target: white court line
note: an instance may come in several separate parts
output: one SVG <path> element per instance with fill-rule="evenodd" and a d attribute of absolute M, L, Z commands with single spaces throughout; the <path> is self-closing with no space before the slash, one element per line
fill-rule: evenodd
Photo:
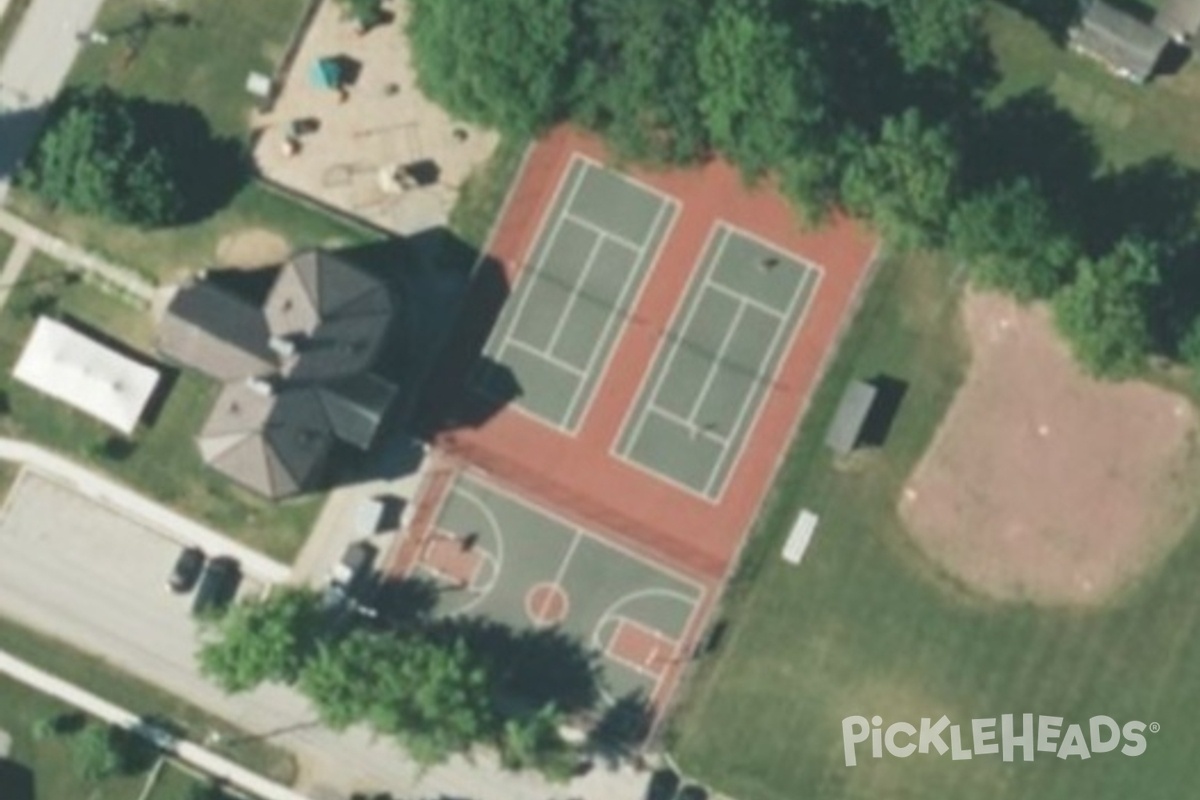
<path fill-rule="evenodd" d="M 719 373 L 726 352 L 745 314 L 746 304 L 739 303 L 737 310 L 728 324 L 728 327 L 716 352 L 711 359 L 710 366 L 704 382 L 698 392 L 686 417 L 689 423 L 694 426 L 696 412 L 706 398 L 716 377 Z M 701 296 L 709 288 L 705 285 L 701 290 Z M 657 399 L 652 398 L 652 402 Z"/>
<path fill-rule="evenodd" d="M 777 329 L 770 344 L 768 361 L 774 361 L 772 379 L 778 375 L 785 354 L 802 330 L 809 311 L 815 304 L 818 289 L 823 273 L 814 270 L 807 273 L 790 302 L 787 316 Z M 765 387 L 756 401 L 751 402 L 753 391 L 745 400 L 737 418 L 737 423 L 731 431 L 730 444 L 736 443 L 738 454 L 745 448 L 749 437 L 748 433 L 754 427 L 764 410 L 769 392 Z M 729 448 L 725 448 L 717 462 L 713 466 L 705 486 L 706 495 L 712 491 L 712 485 L 717 477 L 718 469 L 729 454 Z M 748 407 L 758 405 L 754 420 L 746 427 L 746 433 L 739 437 L 731 435 L 739 429 Z M 807 301 L 799 316 L 789 326 L 788 322 L 796 312 L 796 304 L 807 295 Z M 786 347 L 780 347 L 783 343 L 783 335 L 790 326 L 792 332 Z M 729 473 L 727 472 L 717 497 L 721 496 L 728 481 Z"/>
<path fill-rule="evenodd" d="M 603 234 L 599 234 L 594 241 L 578 279 L 572 286 L 568 300 L 561 308 L 561 313 L 551 334 L 551 338 L 545 349 L 546 356 L 551 359 L 557 358 L 554 353 L 566 322 L 571 316 L 570 311 L 578 302 L 591 271 L 595 266 L 599 252 L 605 241 Z M 576 367 L 578 375 L 587 375 L 586 367 L 582 369 Z"/>
<path fill-rule="evenodd" d="M 506 346 L 521 350 L 534 357 L 542 360 L 551 365 L 564 371 L 578 379 L 583 377 L 584 374 L 577 367 L 559 359 L 546 352 L 540 350 L 517 339 L 510 339 Z"/>
<path fill-rule="evenodd" d="M 567 212 L 582 184 L 585 170 L 579 171 L 559 214 L 552 224 L 548 238 L 545 242 L 541 241 L 546 234 L 546 226 L 552 210 L 557 206 L 561 195 L 566 189 L 567 183 L 575 166 L 576 159 L 572 158 L 560 181 L 559 186 L 547 207 L 547 211 L 540 222 L 539 227 L 522 260 L 525 265 L 518 274 L 518 281 L 522 283 L 524 291 L 519 298 L 502 336 L 492 353 L 498 360 L 517 325 L 541 271 L 542 266 L 556 239 Z M 544 245 L 537 262 L 530 262 L 530 258 L 540 245 Z M 531 280 L 520 280 L 525 276 L 527 271 L 531 273 Z M 486 352 L 491 348 L 484 348 Z"/>
<path fill-rule="evenodd" d="M 669 233 L 677 218 L 678 205 L 673 202 L 661 204 L 655 220 L 650 239 L 640 250 L 618 299 L 620 306 L 614 309 L 625 307 L 632 311 L 638 304 L 649 282 L 646 270 L 649 265 L 657 262 L 657 257 L 669 238 Z M 608 346 L 594 348 L 587 363 L 587 372 L 591 375 L 596 355 L 602 350 L 607 350 L 604 363 L 595 374 L 598 381 L 606 374 L 618 347 L 620 338 L 619 333 Z M 599 341 L 607 341 L 613 325 L 621 323 L 621 315 L 612 312 L 607 320 Z M 584 407 L 577 417 L 580 422 L 586 418 L 598 393 L 594 385 Z M 574 416 L 585 381 L 579 384 L 568 407 L 568 419 Z M 662 224 L 664 213 L 670 210 L 667 226 L 652 253 L 646 249 L 656 237 Z M 626 303 L 630 285 L 637 285 L 637 291 L 631 301 Z"/>
<path fill-rule="evenodd" d="M 585 218 L 568 211 L 565 215 L 570 221 L 596 234 L 613 240 L 633 250 L 640 251 L 645 247 L 645 243 L 639 244 L 619 234 L 614 233 L 596 224 Z"/>
<path fill-rule="evenodd" d="M 635 397 L 639 399 L 646 397 L 646 405 L 638 412 L 636 400 L 630 407 L 620 428 L 621 434 L 616 437 L 617 448 L 616 453 L 622 459 L 632 450 L 641 433 L 649 406 L 658 395 L 662 384 L 681 348 L 674 347 L 653 382 L 649 394 L 645 396 L 646 386 L 664 348 L 674 345 L 669 334 L 677 330 L 680 342 L 700 304 L 698 294 L 684 313 L 682 302 L 677 305 L 657 346 Z M 713 256 L 702 272 L 702 276 L 712 271 L 729 238 L 726 233 L 719 241 Z M 625 446 L 621 445 L 629 418 L 636 414 L 638 418 Z M 710 228 L 709 239 L 700 253 L 708 253 L 716 232 L 724 227 L 721 223 Z M 684 316 L 682 325 L 677 328 L 675 323 L 682 312 Z M 691 280 L 688 288 L 684 293 L 684 299 L 691 295 Z"/>
<path fill-rule="evenodd" d="M 752 307 L 768 315 L 777 320 L 786 320 L 786 314 L 746 295 L 737 292 L 719 281 L 708 279 L 703 287 L 738 301 L 744 305 Z M 802 276 L 801 283 L 805 280 Z"/>
<path fill-rule="evenodd" d="M 657 415 L 678 426 L 688 431 L 690 435 L 697 435 L 707 439 L 721 447 L 729 440 L 706 427 L 695 424 L 692 420 L 682 417 L 667 409 L 653 404 L 648 410 L 648 413 Z"/>
<path fill-rule="evenodd" d="M 602 162 L 585 154 L 577 153 L 575 157 L 597 169 L 610 173 L 621 181 L 641 190 L 646 193 L 654 195 L 666 202 L 676 202 L 674 196 L 668 194 L 648 183 L 615 169 L 611 169 Z"/>
<path fill-rule="evenodd" d="M 475 506 L 493 532 L 496 543 L 496 553 L 494 557 L 494 578 L 487 586 L 486 590 L 479 593 L 468 602 L 457 609 L 454 613 L 463 614 L 476 608 L 489 596 L 499 582 L 504 570 L 505 553 L 504 538 L 501 526 L 489 507 L 468 490 L 459 487 L 463 480 L 459 476 L 449 488 L 432 526 L 435 531 L 446 530 L 440 526 L 442 521 L 441 512 L 445 512 L 445 506 L 452 494 L 457 493 L 468 503 Z"/>
<path fill-rule="evenodd" d="M 525 499 L 514 492 L 486 478 L 478 470 L 472 469 L 463 476 L 463 481 L 471 481 L 484 490 L 499 496 L 531 513 L 546 517 L 566 527 L 574 530 L 605 548 L 612 550 L 653 570 L 689 587 L 702 597 L 705 592 L 704 584 L 669 566 L 641 554 L 624 545 L 588 528 L 579 525 L 559 512 Z"/>

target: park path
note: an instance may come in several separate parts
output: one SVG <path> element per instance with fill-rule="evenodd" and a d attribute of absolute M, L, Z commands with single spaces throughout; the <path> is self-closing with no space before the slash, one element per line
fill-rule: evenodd
<path fill-rule="evenodd" d="M 26 239 L 17 239 L 0 272 L 0 310 L 5 306 L 12 289 L 18 282 L 33 253 L 33 246 Z"/>
<path fill-rule="evenodd" d="M 59 92 L 82 45 L 78 35 L 92 26 L 103 0 L 35 0 L 26 12 L 0 64 L 0 204 L 5 199 L 10 187 L 12 174 L 36 138 L 49 103 Z"/>
<path fill-rule="evenodd" d="M 0 649 L 0 672 L 40 692 L 58 699 L 107 723 L 129 730 L 144 730 L 137 715 L 90 692 L 36 667 Z M 208 775 L 265 800 L 308 800 L 304 796 L 265 778 L 215 753 L 185 740 L 170 739 L 157 742 L 163 749 Z"/>
<path fill-rule="evenodd" d="M 9 234 L 19 243 L 24 243 L 48 254 L 72 268 L 94 275 L 102 281 L 147 304 L 151 303 L 155 294 L 155 287 L 148 281 L 129 268 L 114 264 L 43 230 L 0 207 L 0 230 Z"/>

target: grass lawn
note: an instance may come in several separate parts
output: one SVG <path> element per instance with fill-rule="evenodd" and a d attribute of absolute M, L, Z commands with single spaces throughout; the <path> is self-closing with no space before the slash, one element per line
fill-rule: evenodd
<path fill-rule="evenodd" d="M 106 0 L 94 27 L 110 36 L 110 44 L 86 47 L 75 64 L 70 79 L 73 83 L 104 83 L 131 94 L 169 102 L 183 101 L 200 108 L 218 134 L 246 138 L 253 98 L 244 90 L 247 77 L 251 70 L 273 75 L 290 40 L 295 36 L 309 4 L 308 0 L 255 0 L 251 2 L 215 4 L 206 0 L 174 0 L 168 7 L 159 0 Z"/>
<path fill-rule="evenodd" d="M 167 102 L 189 103 L 200 109 L 218 134 L 238 139 L 250 146 L 252 98 L 243 88 L 250 70 L 274 74 L 310 3 L 305 0 L 259 0 L 234 4 L 189 0 L 177 0 L 168 6 L 157 0 L 106 0 L 96 26 L 111 37 L 110 44 L 85 47 L 67 80 L 74 84 L 105 84 L 123 92 Z M 216 263 L 217 246 L 225 237 L 242 231 L 260 229 L 280 234 L 295 250 L 314 246 L 341 247 L 379 240 L 377 232 L 290 198 L 257 181 L 252 181 L 221 211 L 198 223 L 151 232 L 47 209 L 29 192 L 14 191 L 9 205 L 23 217 L 117 263 L 134 268 L 150 280 L 161 282 Z M 143 11 L 158 22 L 141 25 Z M 187 25 L 171 23 L 170 18 L 187 19 Z"/>
<path fill-rule="evenodd" d="M 906 537 L 895 511 L 902 483 L 928 445 L 964 373 L 965 353 L 949 265 L 929 259 L 885 263 L 811 408 L 732 588 L 725 614 L 730 626 L 719 649 L 702 662 L 669 735 L 682 767 L 741 800 L 864 800 L 878 798 L 1063 798 L 1169 800 L 1184 796 L 1200 779 L 1193 711 L 1200 699 L 1200 680 L 1194 667 L 1200 657 L 1200 535 L 1193 531 L 1162 569 L 1108 610 L 1067 613 L 989 604 L 964 595 L 933 572 Z M 863 756 L 855 768 L 844 767 L 840 723 L 845 716 L 879 714 L 889 722 L 944 715 L 961 722 L 1008 713 L 1056 715 L 1085 723 L 1094 714 L 1161 723 L 1163 732 L 1138 759 L 1112 754 L 1065 762 L 1041 753 L 1033 763 L 1006 764 L 992 756 L 957 762 L 931 756 L 876 760 Z M 880 372 L 909 383 L 886 447 L 866 455 L 859 469 L 836 470 L 821 441 L 846 381 Z M 820 528 L 801 568 L 785 565 L 776 555 L 795 512 L 802 505 L 821 514 Z"/>
<path fill-rule="evenodd" d="M 296 765 L 289 754 L 224 723 L 200 709 L 140 681 L 98 659 L 79 652 L 64 643 L 37 634 L 4 618 L 0 618 L 0 636 L 4 649 L 42 669 L 81 686 L 135 713 L 160 717 L 179 727 L 182 734 L 194 741 L 202 740 L 209 731 L 220 731 L 222 743 L 214 748 L 236 762 L 287 785 L 295 779 Z M 0 724 L 16 736 L 29 735 L 33 721 L 60 708 L 58 704 L 0 676 Z M 89 795 L 53 792 L 40 785 L 37 797 L 55 800 Z M 15 721 L 10 721 L 10 709 L 22 715 Z M 10 699 L 10 692 L 22 698 L 20 703 Z M 126 794 L 125 799 L 138 797 L 135 792 Z M 27 703 L 33 710 L 25 711 Z"/>
<path fill-rule="evenodd" d="M 13 747 L 10 759 L 33 772 L 34 798 L 85 798 L 89 800 L 128 800 L 138 797 L 146 779 L 146 775 L 116 776 L 97 782 L 83 779 L 78 773 L 71 749 L 71 735 L 64 733 L 37 740 L 32 732 L 37 722 L 75 711 L 62 704 L 4 676 L 0 676 L 0 726 L 13 737 Z M 16 792 L 15 787 L 7 787 L 0 795 L 7 798 L 10 791 Z M 24 794 L 14 794 L 15 798 L 24 798 Z"/>
<path fill-rule="evenodd" d="M 463 185 L 459 199 L 452 211 L 450 222 L 451 229 L 466 242 L 477 248 L 483 247 L 507 193 L 515 178 L 523 156 L 529 144 L 528 140 L 503 137 L 487 164 L 472 174 Z"/>
<path fill-rule="evenodd" d="M 151 791 L 141 800 L 192 800 L 194 791 L 199 787 L 205 786 L 206 782 L 183 767 L 172 762 L 165 762 L 155 781 Z"/>
<path fill-rule="evenodd" d="M 10 383 L 6 386 L 10 412 L 0 420 L 0 430 L 7 435 L 30 439 L 96 466 L 152 496 L 235 537 L 268 554 L 289 562 L 300 549 L 324 498 L 316 496 L 276 505 L 243 491 L 202 465 L 192 440 L 209 411 L 218 387 L 195 374 L 179 373 L 158 416 L 135 432 L 132 450 L 124 455 L 105 454 L 104 446 L 113 433 L 98 422 L 22 386 Z M 66 283 L 67 273 L 58 263 L 41 253 L 34 255 L 0 319 L 0 366 L 6 376 L 34 323 L 30 309 L 66 314 L 147 352 L 151 335 L 151 318 L 146 311 L 85 281 Z"/>
<path fill-rule="evenodd" d="M 1200 168 L 1200 64 L 1194 56 L 1177 74 L 1157 77 L 1147 86 L 1138 86 L 1107 73 L 1102 66 L 1057 44 L 1042 27 L 1013 9 L 992 3 L 987 6 L 986 24 L 1002 79 L 992 95 L 995 101 L 1040 88 L 1049 91 L 1060 105 L 1089 127 L 1099 148 L 1113 166 L 1122 166 L 1160 155 L 1172 155 L 1189 166 Z"/>
<path fill-rule="evenodd" d="M 3 231 L 0 231 L 0 268 L 2 268 L 11 250 L 16 241 L 10 235 Z"/>
<path fill-rule="evenodd" d="M 377 233 L 341 218 L 332 216 L 289 197 L 258 181 L 252 181 L 235 196 L 231 204 L 213 216 L 197 224 L 157 230 L 145 230 L 48 208 L 33 194 L 17 189 L 10 194 L 9 206 L 27 220 L 118 264 L 132 268 L 154 283 L 171 282 L 199 269 L 216 265 L 218 245 L 224 237 L 243 231 L 262 230 L 276 233 L 289 241 L 293 249 L 316 247 L 340 248 L 372 242 L 381 238 Z"/>

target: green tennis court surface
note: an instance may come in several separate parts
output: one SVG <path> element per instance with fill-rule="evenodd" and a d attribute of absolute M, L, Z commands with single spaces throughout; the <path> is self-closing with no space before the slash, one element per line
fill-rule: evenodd
<path fill-rule="evenodd" d="M 639 692 L 652 697 L 671 666 L 685 656 L 683 640 L 688 623 L 702 596 L 700 587 L 639 556 L 619 548 L 533 504 L 472 476 L 460 476 L 451 488 L 417 562 L 416 571 L 442 584 L 437 612 L 448 614 L 481 614 L 519 629 L 556 626 L 599 654 L 605 691 L 612 699 Z"/>
<path fill-rule="evenodd" d="M 719 497 L 818 283 L 820 271 L 725 224 L 718 225 L 702 256 L 701 263 L 658 351 L 619 438 L 616 450 L 618 455 L 670 481 L 711 499 Z"/>
<path fill-rule="evenodd" d="M 512 383 L 495 367 L 496 363 L 510 370 L 520 388 L 517 405 L 556 427 L 572 432 L 578 427 L 617 339 L 676 210 L 675 202 L 617 173 L 576 156 L 565 175 L 526 264 L 484 351 L 493 364 L 483 363 L 473 378 L 476 391 L 505 401 L 503 387 Z"/>

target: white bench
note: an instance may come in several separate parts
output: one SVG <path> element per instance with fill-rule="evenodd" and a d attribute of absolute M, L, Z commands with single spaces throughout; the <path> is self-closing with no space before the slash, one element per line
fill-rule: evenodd
<path fill-rule="evenodd" d="M 819 520 L 817 515 L 806 509 L 802 509 L 795 522 L 782 550 L 782 558 L 787 562 L 794 565 L 799 564 L 812 538 Z"/>

